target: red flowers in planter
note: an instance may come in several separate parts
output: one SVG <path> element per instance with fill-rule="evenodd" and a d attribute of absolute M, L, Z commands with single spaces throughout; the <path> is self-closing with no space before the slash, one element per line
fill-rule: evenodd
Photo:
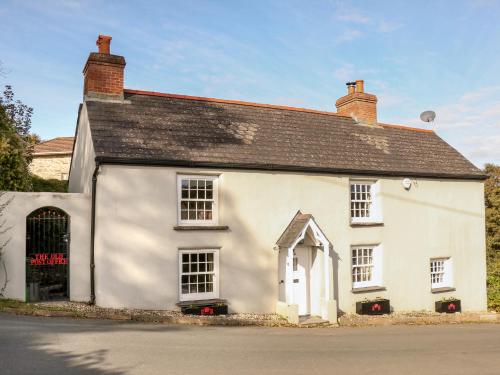
<path fill-rule="evenodd" d="M 371 311 L 375 312 L 376 311 L 381 311 L 382 308 L 380 304 L 376 303 L 372 305 L 371 310 Z"/>
<path fill-rule="evenodd" d="M 212 307 L 207 306 L 203 307 L 200 311 L 200 314 L 203 315 L 213 315 L 214 313 L 214 309 Z"/>
<path fill-rule="evenodd" d="M 448 311 L 455 311 L 456 309 L 456 305 L 453 303 L 449 303 L 447 307 Z"/>

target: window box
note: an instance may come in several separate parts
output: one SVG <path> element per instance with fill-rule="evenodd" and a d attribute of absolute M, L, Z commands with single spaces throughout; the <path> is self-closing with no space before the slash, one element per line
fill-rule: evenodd
<path fill-rule="evenodd" d="M 461 312 L 461 301 L 457 299 L 451 298 L 449 299 L 445 299 L 438 301 L 435 302 L 435 311 L 441 313 L 452 313 Z"/>
<path fill-rule="evenodd" d="M 228 315 L 228 303 L 224 300 L 202 300 L 200 301 L 182 302 L 178 304 L 183 314 L 196 315 Z"/>
<path fill-rule="evenodd" d="M 356 302 L 356 313 L 362 315 L 377 315 L 390 314 L 390 300 L 386 299 L 376 299 L 374 300 L 368 300 Z"/>

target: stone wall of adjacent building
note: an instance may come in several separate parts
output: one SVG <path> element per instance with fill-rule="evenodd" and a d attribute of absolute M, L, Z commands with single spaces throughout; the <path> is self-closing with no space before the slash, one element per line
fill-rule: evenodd
<path fill-rule="evenodd" d="M 68 178 L 71 160 L 71 155 L 48 155 L 46 156 L 34 156 L 33 160 L 30 166 L 32 173 L 47 180 L 48 179 L 67 180 Z"/>

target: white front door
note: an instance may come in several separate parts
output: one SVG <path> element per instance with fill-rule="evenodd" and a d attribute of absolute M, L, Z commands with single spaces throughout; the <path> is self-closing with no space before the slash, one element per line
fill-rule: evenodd
<path fill-rule="evenodd" d="M 311 254 L 310 249 L 297 247 L 294 251 L 292 274 L 293 278 L 293 302 L 298 305 L 299 315 L 307 315 L 310 313 L 309 300 L 309 285 L 310 263 L 310 256 Z"/>

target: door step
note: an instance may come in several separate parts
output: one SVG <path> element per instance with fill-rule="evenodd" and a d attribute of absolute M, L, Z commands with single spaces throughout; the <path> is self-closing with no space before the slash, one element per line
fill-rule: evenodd
<path fill-rule="evenodd" d="M 321 318 L 322 317 L 316 316 L 300 316 L 299 319 L 299 324 L 297 324 L 301 327 L 305 327 L 309 328 L 316 327 L 329 326 L 330 322 Z"/>

